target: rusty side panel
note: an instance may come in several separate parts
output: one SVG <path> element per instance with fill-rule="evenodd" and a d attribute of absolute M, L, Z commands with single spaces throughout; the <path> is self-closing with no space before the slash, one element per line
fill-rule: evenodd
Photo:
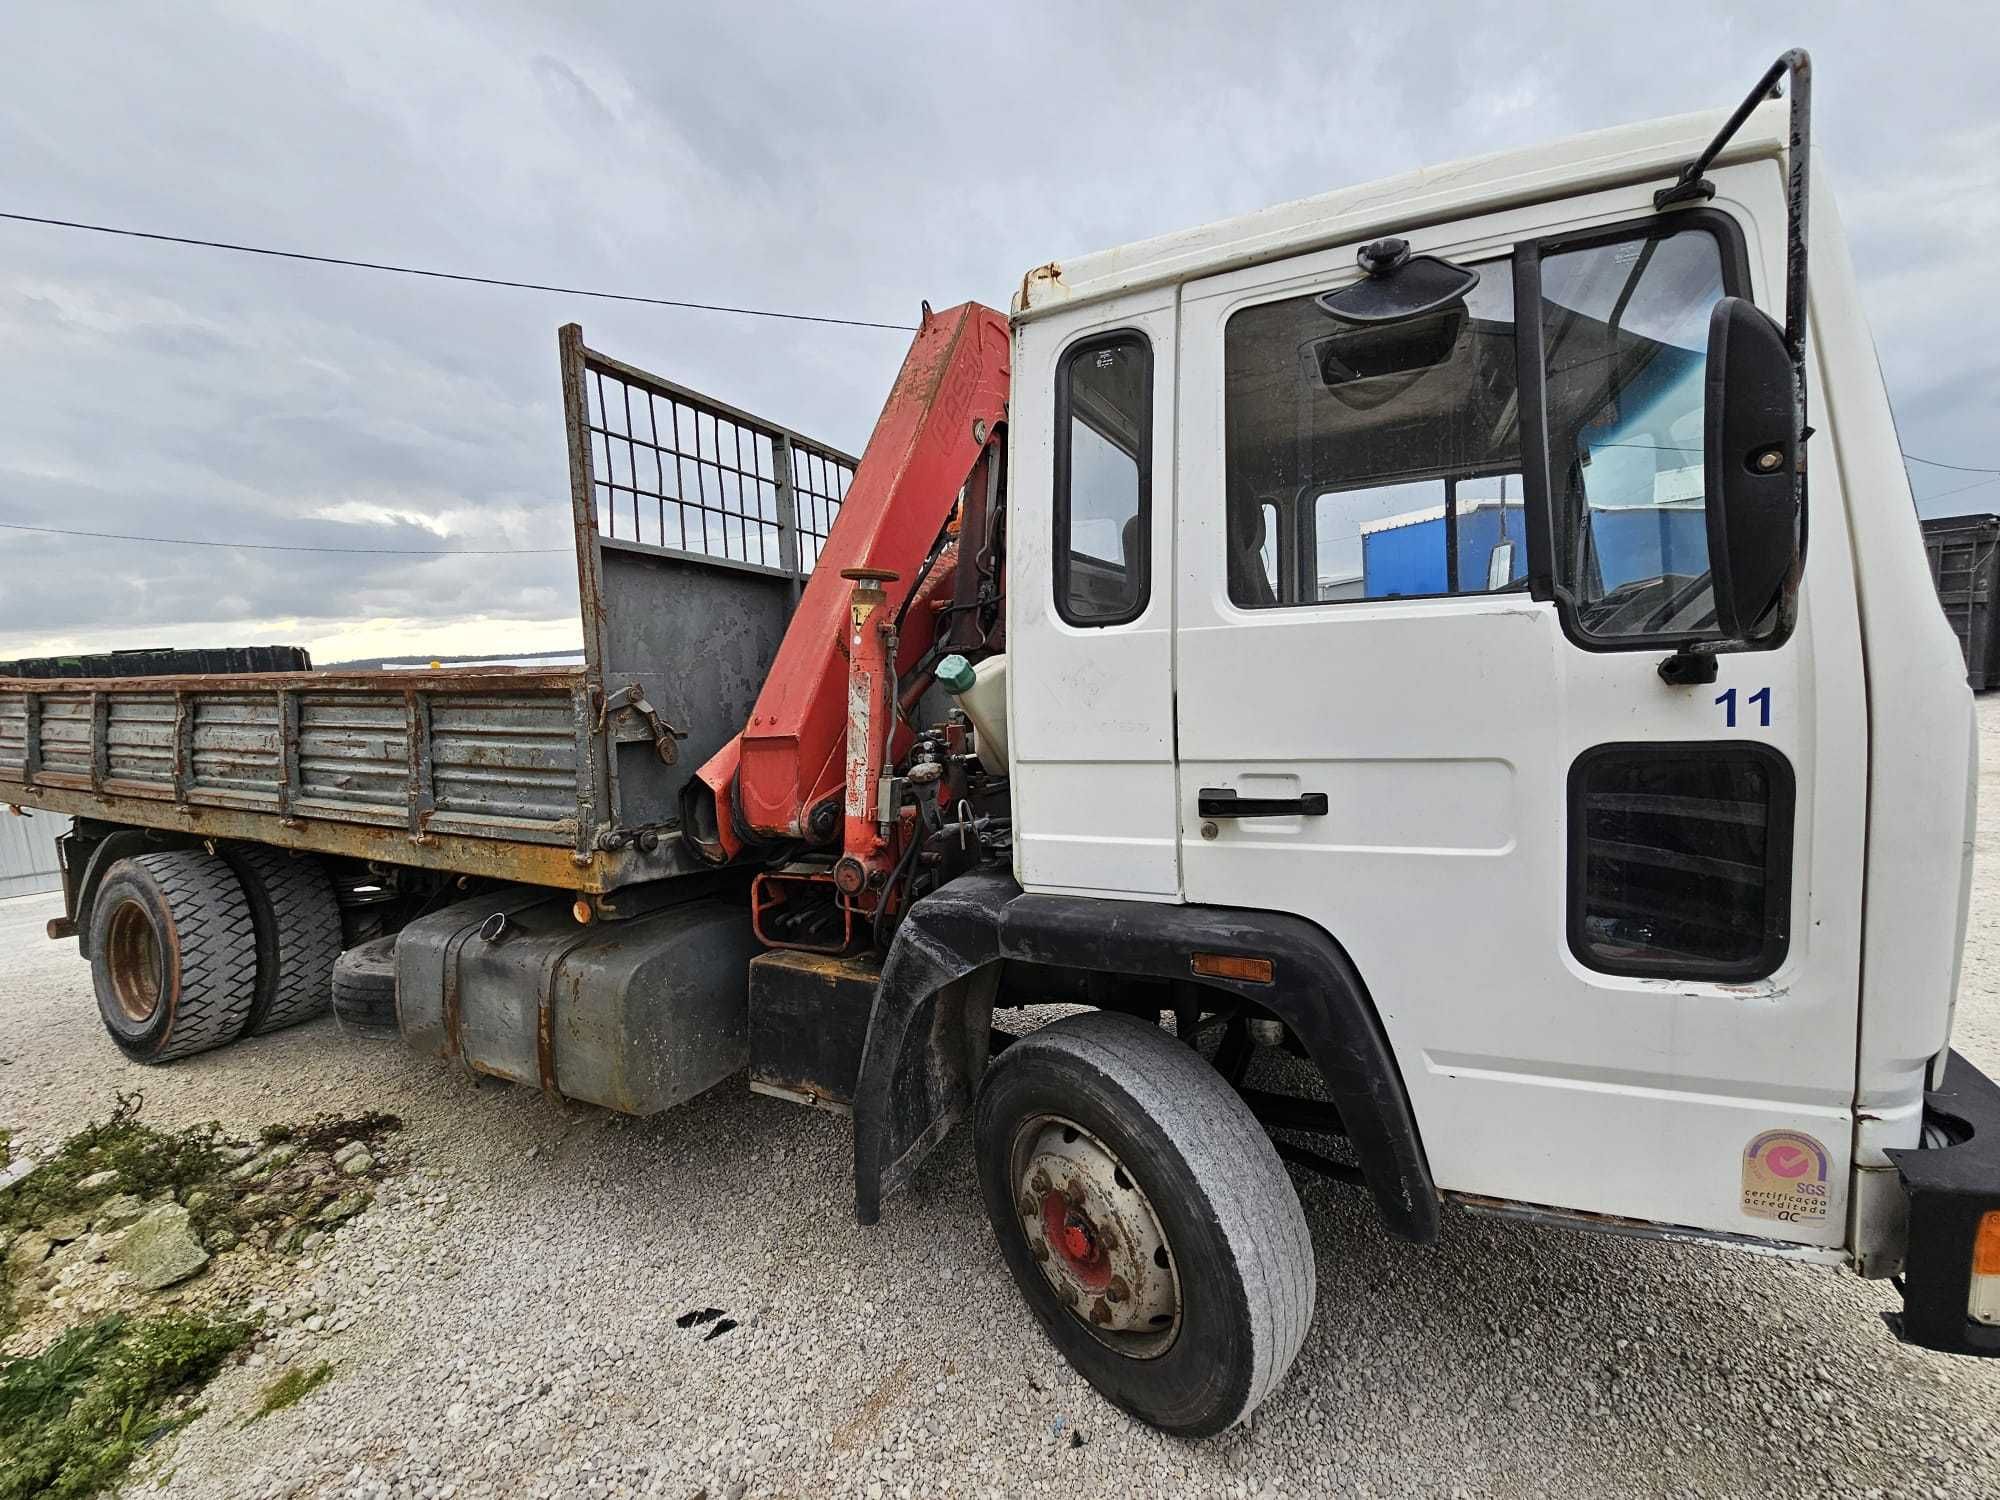
<path fill-rule="evenodd" d="M 104 680 L 0 680 L 0 777 L 10 801 L 80 815 L 584 889 L 605 889 L 597 825 L 588 821 L 576 788 L 601 740 L 579 671 L 498 669 L 445 673 L 295 674 Z"/>
<path fill-rule="evenodd" d="M 677 840 L 659 839 L 656 853 L 648 854 L 636 841 L 614 850 L 596 850 L 581 864 L 572 849 L 558 844 L 537 844 L 488 835 L 435 834 L 421 841 L 411 838 L 401 818 L 381 824 L 307 816 L 285 822 L 273 811 L 187 804 L 114 790 L 94 793 L 86 786 L 74 788 L 0 780 L 0 803 L 213 839 L 253 841 L 289 849 L 597 894 L 607 893 L 632 883 L 684 873 L 686 862 L 676 857 Z"/>

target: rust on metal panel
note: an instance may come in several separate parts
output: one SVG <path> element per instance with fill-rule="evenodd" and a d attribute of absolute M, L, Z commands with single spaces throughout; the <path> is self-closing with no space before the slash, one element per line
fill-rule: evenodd
<path fill-rule="evenodd" d="M 671 860 L 650 857 L 636 840 L 615 850 L 595 850 L 581 864 L 567 841 L 567 824 L 551 830 L 563 843 L 530 843 L 509 831 L 497 837 L 434 830 L 428 843 L 413 843 L 401 818 L 389 825 L 319 818 L 308 813 L 283 824 L 273 811 L 176 803 L 158 787 L 90 791 L 87 785 L 63 786 L 44 781 L 38 783 L 0 782 L 0 802 L 209 838 L 252 841 L 300 851 L 453 872 L 504 881 L 601 894 L 627 884 L 674 872 Z"/>
<path fill-rule="evenodd" d="M 90 782 L 93 788 L 101 788 L 106 780 L 108 769 L 108 735 L 109 699 L 105 691 L 95 689 L 89 693 L 90 720 L 89 743 L 89 768 Z"/>
<path fill-rule="evenodd" d="M 300 718 L 297 694 L 281 688 L 277 693 L 277 718 L 280 730 L 280 762 L 276 788 L 280 819 L 288 826 L 293 826 L 292 804 L 299 782 Z"/>
<path fill-rule="evenodd" d="M 565 973 L 566 960 L 579 947 L 598 938 L 588 925 L 580 927 L 571 940 L 556 947 L 542 966 L 537 987 L 536 1045 L 538 1082 L 543 1093 L 551 1102 L 561 1105 L 567 1102 L 558 1085 L 555 1033 L 555 992 L 558 984 L 567 977 L 573 995 L 581 986 L 581 975 Z M 617 948 L 615 942 L 600 945 L 607 954 Z"/>
<path fill-rule="evenodd" d="M 465 934 L 461 934 L 446 946 L 442 980 L 442 1014 L 443 1046 L 440 1056 L 446 1059 L 462 1054 L 460 984 L 458 968 L 458 954 Z M 468 1066 L 477 1066 L 468 1061 Z"/>
<path fill-rule="evenodd" d="M 1063 270 L 1058 262 L 1051 261 L 1024 273 L 1020 291 L 1020 310 L 1025 312 L 1036 305 L 1034 298 L 1037 288 L 1054 288 L 1060 285 Z"/>
<path fill-rule="evenodd" d="M 177 803 L 186 803 L 193 781 L 193 742 L 195 707 L 186 689 L 174 692 L 174 722 L 171 778 L 174 798 Z"/>

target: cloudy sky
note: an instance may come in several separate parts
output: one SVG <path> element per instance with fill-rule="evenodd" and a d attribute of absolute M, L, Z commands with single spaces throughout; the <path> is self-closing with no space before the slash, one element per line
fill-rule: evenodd
<path fill-rule="evenodd" d="M 1815 129 L 1836 184 L 1907 451 L 1956 464 L 2000 467 L 2000 349 L 1990 259 L 2000 228 L 2000 31 L 1983 5 L 1406 5 L 688 6 L 661 4 L 79 4 L 8 5 L 0 22 L 0 210 L 566 285 L 894 321 L 971 297 L 1001 306 L 1027 266 L 1425 164 L 1642 118 L 1733 103 L 1784 45 L 1809 45 L 1818 67 Z M 0 222 L 0 521 L 169 537 L 353 548 L 552 549 L 460 558 L 262 552 L 0 533 L 0 656 L 143 643 L 302 642 L 322 661 L 387 652 L 527 651 L 577 642 L 554 329 L 578 319 L 593 345 L 858 452 L 905 347 L 902 335 L 464 286 Z M 1919 464 L 1911 472 L 1928 513 L 2000 508 L 2000 482 Z"/>

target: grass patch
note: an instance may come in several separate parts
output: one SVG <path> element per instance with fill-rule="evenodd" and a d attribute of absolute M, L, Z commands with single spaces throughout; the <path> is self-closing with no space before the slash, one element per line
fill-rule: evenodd
<path fill-rule="evenodd" d="M 141 1095 L 120 1093 L 109 1119 L 84 1127 L 27 1177 L 0 1193 L 0 1225 L 17 1229 L 41 1226 L 96 1199 L 77 1190 L 77 1183 L 97 1172 L 114 1169 L 120 1177 L 117 1190 L 148 1198 L 169 1189 L 178 1197 L 219 1175 L 223 1168 L 221 1127 L 213 1122 L 177 1132 L 160 1131 L 138 1122 Z"/>
<path fill-rule="evenodd" d="M 246 1420 L 246 1425 L 278 1411 L 292 1406 L 332 1377 L 333 1365 L 323 1361 L 309 1371 L 295 1367 L 271 1382 L 261 1394 L 257 1407 Z"/>
<path fill-rule="evenodd" d="M 323 1161 L 262 1174 L 252 1183 L 231 1178 L 231 1165 L 245 1149 L 211 1122 L 172 1132 L 140 1123 L 141 1095 L 120 1093 L 109 1118 L 77 1132 L 31 1174 L 0 1192 L 0 1232 L 40 1228 L 66 1215 L 89 1213 L 114 1192 L 132 1194 L 151 1203 L 167 1192 L 188 1209 L 192 1231 L 206 1245 L 222 1230 L 239 1237 L 260 1221 L 289 1215 L 303 1223 L 346 1188 Z M 322 1116 L 304 1123 L 267 1125 L 259 1133 L 261 1148 L 328 1155 L 343 1141 L 360 1140 L 379 1153 L 382 1137 L 402 1126 L 394 1115 L 370 1112 L 352 1117 Z M 116 1185 L 83 1192 L 78 1184 L 105 1171 L 116 1172 Z M 255 1194 L 260 1198 L 256 1211 L 246 1212 L 241 1205 Z M 5 1335 L 6 1305 L 0 1302 L 0 1337 Z"/>
<path fill-rule="evenodd" d="M 0 1362 L 0 1430 L 8 1435 L 0 1450 L 0 1500 L 30 1500 L 30 1496 L 74 1500 L 114 1484 L 143 1448 L 195 1418 L 198 1407 L 167 1417 L 165 1405 L 182 1388 L 203 1386 L 251 1334 L 249 1324 L 181 1314 L 137 1320 L 114 1315 L 67 1331 L 39 1355 Z"/>

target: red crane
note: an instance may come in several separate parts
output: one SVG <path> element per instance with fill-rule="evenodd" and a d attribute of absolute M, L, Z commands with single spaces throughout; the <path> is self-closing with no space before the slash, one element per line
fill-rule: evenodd
<path fill-rule="evenodd" d="M 941 612 L 953 595 L 960 556 L 947 532 L 963 491 L 982 492 L 1002 445 L 1009 387 L 1010 330 L 1005 315 L 970 301 L 940 313 L 926 311 L 743 731 L 705 763 L 689 787 L 684 832 L 710 859 L 727 860 L 793 846 L 839 856 L 823 869 L 770 871 L 759 879 L 758 915 L 785 901 L 793 884 L 832 885 L 843 915 L 841 948 L 849 946 L 855 914 L 877 912 L 913 832 L 912 820 L 883 802 L 880 785 L 915 737 L 904 713 L 923 683 L 902 683 L 933 645 Z"/>

